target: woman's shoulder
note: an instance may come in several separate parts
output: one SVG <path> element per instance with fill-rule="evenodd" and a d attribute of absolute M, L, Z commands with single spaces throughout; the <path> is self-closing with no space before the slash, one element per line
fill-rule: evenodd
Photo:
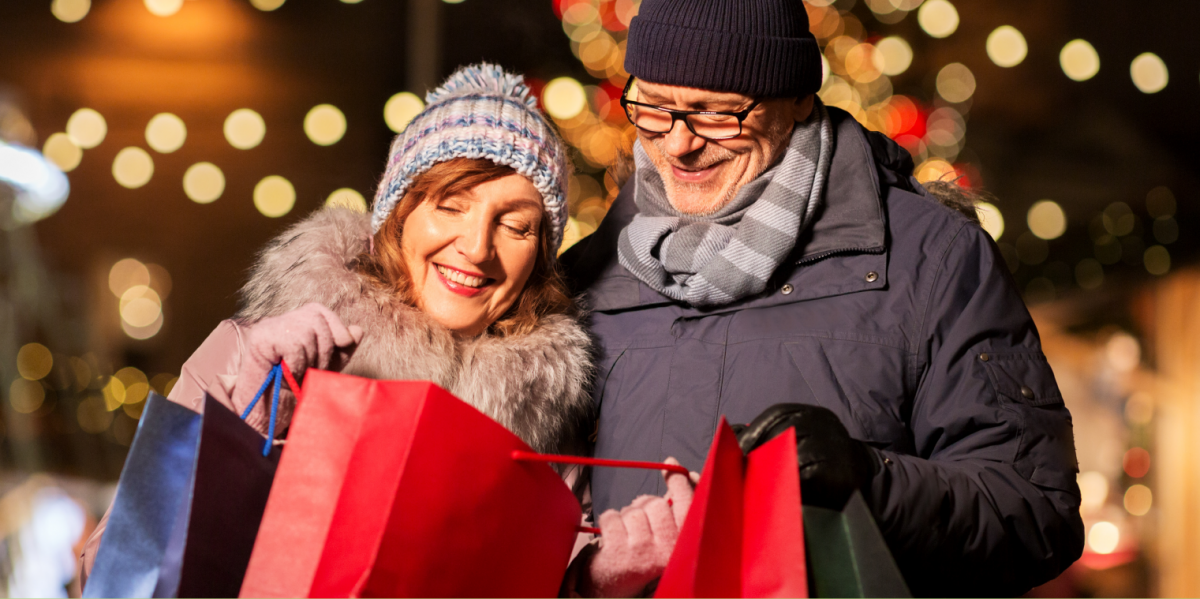
<path fill-rule="evenodd" d="M 336 310 L 337 305 L 361 296 L 367 283 L 355 268 L 358 258 L 370 250 L 371 231 L 370 215 L 343 208 L 323 208 L 291 226 L 262 249 L 250 271 L 249 279 L 241 291 L 241 307 L 237 315 L 240 320 L 253 322 L 265 317 L 285 313 L 311 302 L 316 302 Z"/>

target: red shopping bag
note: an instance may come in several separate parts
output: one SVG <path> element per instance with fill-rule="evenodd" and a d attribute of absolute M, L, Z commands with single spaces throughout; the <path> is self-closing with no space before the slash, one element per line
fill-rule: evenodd
<path fill-rule="evenodd" d="M 807 597 L 808 593 L 799 481 L 794 430 L 789 430 L 744 456 L 733 431 L 722 417 L 685 522 L 670 560 L 657 588 L 656 597 Z"/>
<path fill-rule="evenodd" d="M 374 380 L 310 369 L 307 375 L 241 591 L 242 597 L 457 596 L 555 596 L 573 547 L 581 514 L 579 503 L 549 465 L 513 460 L 513 451 L 529 451 L 529 447 L 505 428 L 431 383 Z"/>

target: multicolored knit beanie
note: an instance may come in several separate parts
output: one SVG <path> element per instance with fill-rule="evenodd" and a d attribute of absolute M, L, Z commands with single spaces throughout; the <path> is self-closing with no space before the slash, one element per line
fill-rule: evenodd
<path fill-rule="evenodd" d="M 551 227 L 551 243 L 556 252 L 561 243 L 568 216 L 566 194 L 570 168 L 565 145 L 547 119 L 538 109 L 536 100 L 520 75 L 506 72 L 497 65 L 485 63 L 458 69 L 440 88 L 426 95 L 426 108 L 413 119 L 391 145 L 387 169 L 376 193 L 371 224 L 374 232 L 379 230 L 415 178 L 438 163 L 457 158 L 484 158 L 513 169 L 530 180 L 541 194 Z"/>

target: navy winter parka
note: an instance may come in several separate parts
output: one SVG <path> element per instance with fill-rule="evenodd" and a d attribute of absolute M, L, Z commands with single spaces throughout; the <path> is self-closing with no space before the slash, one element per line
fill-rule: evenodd
<path fill-rule="evenodd" d="M 763 294 L 715 309 L 702 310 L 671 300 L 638 280 L 617 262 L 618 235 L 637 211 L 627 184 L 597 231 L 562 256 L 568 278 L 590 307 L 589 325 L 600 346 L 593 397 L 599 418 L 594 451 L 597 457 L 659 461 L 673 455 L 691 470 L 700 471 L 720 417 L 744 424 L 775 403 L 811 403 L 833 410 L 853 437 L 874 447 L 879 471 L 863 493 L 913 593 L 920 595 L 1011 595 L 1053 578 L 1080 556 L 1084 538 L 1071 419 L 1040 345 L 1038 333 L 991 238 L 979 226 L 935 200 L 912 177 L 912 158 L 884 136 L 866 131 L 844 112 L 830 107 L 836 145 L 822 209 Z M 599 468 L 592 474 L 594 513 L 625 507 L 638 495 L 665 493 L 663 478 L 654 472 Z"/>

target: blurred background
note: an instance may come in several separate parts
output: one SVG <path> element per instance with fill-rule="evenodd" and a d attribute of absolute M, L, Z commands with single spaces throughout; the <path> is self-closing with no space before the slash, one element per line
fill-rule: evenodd
<path fill-rule="evenodd" d="M 575 152 L 566 246 L 593 231 L 617 192 L 608 168 L 628 149 L 634 135 L 619 106 L 626 32 L 640 0 L 4 0 L 0 10 L 0 595 L 65 596 L 75 575 L 74 552 L 108 505 L 149 390 L 168 393 L 184 360 L 235 306 L 255 251 L 290 224 L 331 203 L 366 209 L 393 137 L 423 105 L 423 95 L 457 66 L 488 59 L 523 73 Z M 1114 0 L 810 0 L 811 27 L 824 51 L 826 72 L 820 96 L 911 151 L 921 180 L 948 178 L 992 194 L 980 210 L 1037 322 L 1075 425 L 1087 545 L 1083 559 L 1033 596 L 1200 596 L 1200 383 L 1200 145 L 1200 49 L 1193 31 L 1200 18 L 1200 3 Z"/>

